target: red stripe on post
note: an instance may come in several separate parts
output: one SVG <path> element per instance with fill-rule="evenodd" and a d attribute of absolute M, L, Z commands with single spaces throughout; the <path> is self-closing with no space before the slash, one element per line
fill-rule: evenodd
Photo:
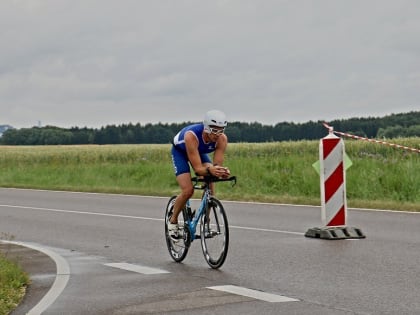
<path fill-rule="evenodd" d="M 331 175 L 325 182 L 324 186 L 325 188 L 325 202 L 328 202 L 330 199 L 338 189 L 343 183 L 344 181 L 343 162 L 341 162 Z"/>
<path fill-rule="evenodd" d="M 345 225 L 345 206 L 343 205 L 337 213 L 327 225 L 328 226 L 338 226 Z"/>
<path fill-rule="evenodd" d="M 334 149 L 341 139 L 339 138 L 328 138 L 322 140 L 323 146 L 323 157 L 324 161 L 325 159 L 331 152 Z"/>

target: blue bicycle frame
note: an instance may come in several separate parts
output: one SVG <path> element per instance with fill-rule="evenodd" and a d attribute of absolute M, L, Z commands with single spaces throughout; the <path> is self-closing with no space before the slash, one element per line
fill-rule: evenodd
<path fill-rule="evenodd" d="M 205 188 L 204 191 L 200 204 L 193 218 L 188 217 L 186 222 L 190 232 L 190 235 L 195 237 L 191 237 L 191 242 L 192 240 L 200 238 L 200 235 L 196 235 L 196 229 L 199 221 L 202 215 L 204 215 L 204 212 L 207 208 L 210 197 L 210 193 L 209 188 Z M 186 205 L 187 209 L 190 209 L 189 213 L 191 213 L 190 199 L 189 201 L 188 199 Z M 197 187 L 195 188 L 199 188 L 201 187 Z"/>

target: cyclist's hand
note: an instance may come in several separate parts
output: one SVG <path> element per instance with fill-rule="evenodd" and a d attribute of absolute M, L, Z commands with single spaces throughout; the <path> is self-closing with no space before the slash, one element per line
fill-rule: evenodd
<path fill-rule="evenodd" d="M 221 169 L 221 173 L 220 177 L 223 178 L 229 178 L 230 174 L 230 172 L 229 168 L 225 167 L 221 167 L 222 171 Z"/>

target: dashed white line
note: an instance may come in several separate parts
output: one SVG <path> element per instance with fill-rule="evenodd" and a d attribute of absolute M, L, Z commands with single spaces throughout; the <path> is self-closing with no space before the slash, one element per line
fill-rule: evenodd
<path fill-rule="evenodd" d="M 304 235 L 304 233 L 300 232 L 287 231 L 281 230 L 270 229 L 260 228 L 249 227 L 239 226 L 229 225 L 229 228 L 234 229 L 239 229 L 253 231 L 264 232 L 279 233 L 295 235 Z"/>
<path fill-rule="evenodd" d="M 138 265 L 126 263 L 107 263 L 106 266 L 112 267 L 120 269 L 148 275 L 157 274 L 164 274 L 169 273 L 171 272 L 165 270 L 154 268 Z"/>
<path fill-rule="evenodd" d="M 209 289 L 221 291 L 229 293 L 248 297 L 264 301 L 273 303 L 284 302 L 290 302 L 299 301 L 298 299 L 290 298 L 285 296 L 268 293 L 256 290 L 254 290 L 238 286 L 230 285 L 225 285 L 221 286 L 217 286 L 207 287 Z"/>
<path fill-rule="evenodd" d="M 243 296 L 267 302 L 275 303 L 284 302 L 290 302 L 298 301 L 300 300 L 280 295 L 273 294 L 238 286 L 230 285 L 223 285 L 221 286 L 215 286 L 207 287 L 207 289 L 217 290 L 229 293 Z M 103 265 L 127 271 L 148 275 L 159 274 L 166 274 L 171 272 L 164 270 L 135 264 L 123 263 L 108 263 Z"/>

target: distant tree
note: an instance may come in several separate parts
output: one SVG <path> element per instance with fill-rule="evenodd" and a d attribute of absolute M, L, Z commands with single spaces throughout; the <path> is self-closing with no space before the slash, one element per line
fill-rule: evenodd
<path fill-rule="evenodd" d="M 15 145 L 20 144 L 19 137 L 19 136 L 21 132 L 22 131 L 14 129 L 10 129 L 5 131 L 0 139 L 1 144 L 10 145 Z"/>
<path fill-rule="evenodd" d="M 407 133 L 407 137 L 420 137 L 420 125 L 413 125 L 409 127 L 408 126 Z"/>
<path fill-rule="evenodd" d="M 79 129 L 78 127 L 74 127 L 70 129 L 70 131 L 73 135 L 72 140 L 72 144 L 92 144 L 93 142 L 94 137 L 94 133 L 92 129 L 84 128 Z"/>
<path fill-rule="evenodd" d="M 407 132 L 407 128 L 405 128 L 399 125 L 395 125 L 397 126 L 392 126 L 385 128 L 381 128 L 378 132 L 378 138 L 390 138 L 405 137 Z"/>
<path fill-rule="evenodd" d="M 136 143 L 141 144 L 139 143 L 144 143 L 145 139 L 144 131 L 142 126 L 140 125 L 142 124 L 136 124 L 133 131 L 134 133 L 134 143 Z"/>
<path fill-rule="evenodd" d="M 164 123 L 142 125 L 138 124 L 109 125 L 99 129 L 81 128 L 75 127 L 67 129 L 52 126 L 15 129 L 10 128 L 5 130 L 0 140 L 0 144 L 7 145 L 39 145 L 62 144 L 95 144 L 150 143 L 169 143 L 179 130 L 194 122 L 181 122 L 183 123 L 162 124 Z M 258 142 L 308 140 L 319 139 L 325 136 L 328 132 L 324 127 L 321 121 L 310 121 L 306 123 L 281 122 L 274 125 L 263 125 L 257 122 L 250 123 L 240 122 L 230 122 L 226 131 L 230 142 Z M 328 122 L 335 130 L 370 138 L 381 138 L 410 137 L 420 136 L 420 112 L 413 112 L 389 115 L 381 118 L 376 117 L 354 118 L 343 120 L 335 120 Z"/>
<path fill-rule="evenodd" d="M 0 138 L 4 132 L 10 129 L 14 129 L 12 126 L 8 125 L 0 125 Z"/>
<path fill-rule="evenodd" d="M 37 136 L 37 141 L 33 144 L 50 145 L 65 145 L 72 144 L 72 133 L 69 131 L 54 127 L 47 127 L 49 128 L 44 128 L 42 129 L 38 128 L 36 132 Z"/>
<path fill-rule="evenodd" d="M 240 123 L 236 123 L 234 124 L 229 124 L 229 126 L 226 130 L 226 134 L 228 137 L 229 142 L 235 143 L 236 142 L 241 142 L 242 136 L 242 134 L 240 126 L 237 125 Z"/>

